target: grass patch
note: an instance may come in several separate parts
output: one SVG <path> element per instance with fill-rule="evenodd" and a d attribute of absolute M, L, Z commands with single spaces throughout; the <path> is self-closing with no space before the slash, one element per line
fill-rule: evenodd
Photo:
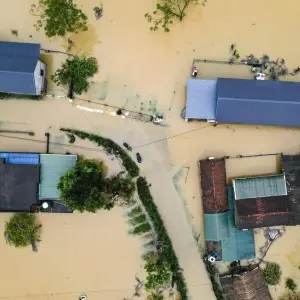
<path fill-rule="evenodd" d="M 137 165 L 121 146 L 120 146 L 109 138 L 105 138 L 97 135 L 88 133 L 83 131 L 65 128 L 61 128 L 60 130 L 67 133 L 72 134 L 80 138 L 81 139 L 87 139 L 92 142 L 96 143 L 99 147 L 102 147 L 105 151 L 118 157 L 121 159 L 124 167 L 132 178 L 137 177 L 139 174 L 139 168 Z"/>

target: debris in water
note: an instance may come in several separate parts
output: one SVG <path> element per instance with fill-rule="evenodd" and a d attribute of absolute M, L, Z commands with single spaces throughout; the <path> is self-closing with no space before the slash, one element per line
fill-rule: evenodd
<path fill-rule="evenodd" d="M 103 6 L 101 3 L 99 8 L 98 6 L 94 7 L 93 11 L 94 9 L 94 13 L 96 20 L 97 20 L 101 19 L 99 18 L 102 17 L 103 13 Z"/>

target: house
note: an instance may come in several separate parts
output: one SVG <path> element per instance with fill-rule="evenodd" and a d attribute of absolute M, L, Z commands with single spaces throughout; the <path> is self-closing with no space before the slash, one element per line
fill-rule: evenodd
<path fill-rule="evenodd" d="M 223 123 L 243 124 L 300 127 L 300 83 L 295 82 L 250 80 L 244 79 L 219 78 L 215 80 L 189 79 L 187 82 L 187 95 L 186 112 L 185 116 L 186 120 L 198 119 L 210 122 Z"/>
<path fill-rule="evenodd" d="M 255 257 L 255 253 L 254 234 L 252 230 L 245 230 L 247 231 L 238 230 L 235 226 L 235 217 L 233 197 L 231 194 L 231 189 L 227 189 L 226 184 L 226 180 L 225 159 L 209 159 L 200 161 L 201 181 L 203 205 L 205 230 L 205 237 L 207 252 L 214 255 L 216 259 L 228 262 L 245 259 L 250 259 Z"/>
<path fill-rule="evenodd" d="M 44 93 L 46 86 L 46 65 L 39 60 L 40 54 L 40 44 L 9 42 L 0 41 L 0 93 L 16 94 L 20 94 L 38 96 Z"/>
<path fill-rule="evenodd" d="M 18 153 L 0 152 L 0 212 L 33 212 L 38 211 L 62 213 L 72 212 L 62 204 L 59 198 L 59 192 L 57 189 L 57 185 L 61 176 L 76 165 L 77 155 L 37 154 L 39 153 Z M 49 205 L 49 209 L 42 209 L 41 204 L 46 201 Z"/>
<path fill-rule="evenodd" d="M 220 281 L 223 288 L 224 295 L 226 300 L 272 300 L 268 287 L 265 281 L 260 268 L 256 267 L 252 270 L 246 270 L 242 273 L 238 274 L 227 275 L 220 278 Z"/>

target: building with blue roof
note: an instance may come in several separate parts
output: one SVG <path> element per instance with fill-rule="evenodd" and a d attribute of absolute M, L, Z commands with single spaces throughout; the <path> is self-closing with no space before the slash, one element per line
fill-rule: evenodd
<path fill-rule="evenodd" d="M 39 60 L 40 56 L 40 44 L 10 42 L 0 41 L 0 93 L 34 95 L 39 96 L 45 91 L 46 85 L 46 65 Z"/>
<path fill-rule="evenodd" d="M 187 83 L 187 95 L 186 112 L 185 116 L 186 120 L 197 119 L 211 121 L 218 123 L 247 124 L 258 125 L 266 125 L 296 127 L 300 127 L 300 82 L 260 80 L 221 78 L 213 80 L 189 79 Z"/>

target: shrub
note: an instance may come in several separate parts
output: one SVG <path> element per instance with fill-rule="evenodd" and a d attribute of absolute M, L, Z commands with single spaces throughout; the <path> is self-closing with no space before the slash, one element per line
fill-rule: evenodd
<path fill-rule="evenodd" d="M 296 290 L 297 286 L 296 282 L 291 278 L 287 278 L 286 281 L 286 286 L 289 290 L 294 291 Z"/>
<path fill-rule="evenodd" d="M 170 267 L 171 272 L 173 272 L 173 279 L 177 286 L 177 289 L 181 296 L 181 300 L 188 300 L 188 296 L 186 284 L 182 273 L 179 264 L 178 259 L 173 248 L 171 241 L 167 233 L 157 208 L 153 200 L 149 187 L 148 183 L 145 178 L 139 177 L 137 180 L 137 189 L 139 197 L 144 206 L 145 207 L 152 222 L 160 244 L 161 246 L 160 252 L 161 260 L 166 261 Z"/>
<path fill-rule="evenodd" d="M 281 276 L 282 272 L 281 271 L 280 265 L 274 262 L 267 262 L 265 269 L 263 271 L 263 275 L 265 279 L 266 282 L 271 285 L 275 285 L 279 283 Z"/>
<path fill-rule="evenodd" d="M 75 135 L 81 139 L 87 139 L 92 142 L 96 143 L 99 147 L 102 147 L 105 151 L 118 157 L 122 160 L 122 163 L 124 167 L 132 178 L 137 177 L 139 174 L 139 168 L 137 165 L 127 153 L 120 146 L 110 139 L 106 138 L 93 134 L 88 133 L 83 131 L 70 129 L 66 128 L 61 128 L 60 130 L 65 132 L 74 134 Z"/>
<path fill-rule="evenodd" d="M 36 224 L 36 215 L 34 214 L 19 213 L 12 216 L 8 222 L 6 222 L 4 234 L 8 242 L 16 247 L 24 247 L 36 242 L 39 241 L 40 233 L 40 226 Z"/>
<path fill-rule="evenodd" d="M 279 298 L 278 300 L 300 300 L 300 294 L 299 292 L 295 293 L 293 292 L 289 292 L 287 293 L 286 293 Z"/>

